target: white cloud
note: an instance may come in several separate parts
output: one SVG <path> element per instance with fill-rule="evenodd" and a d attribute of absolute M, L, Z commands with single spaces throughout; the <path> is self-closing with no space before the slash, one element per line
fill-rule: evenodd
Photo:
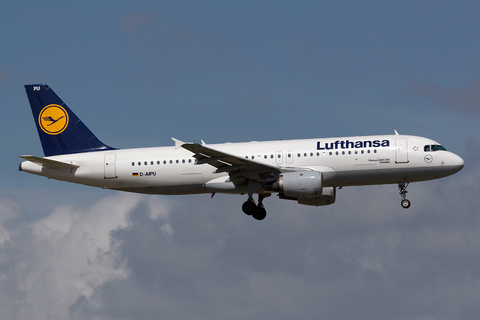
<path fill-rule="evenodd" d="M 5 222 L 11 219 L 17 215 L 18 207 L 13 201 L 7 200 L 6 199 L 0 202 L 0 245 L 2 245 L 6 240 L 7 242 L 10 238 L 10 233 L 6 230 L 4 226 Z"/>
<path fill-rule="evenodd" d="M 260 222 L 244 215 L 239 208 L 245 197 L 221 195 L 211 199 L 206 195 L 176 197 L 173 205 L 168 197 L 142 196 L 123 194 L 105 198 L 83 211 L 67 207 L 58 207 L 50 216 L 32 223 L 22 224 L 15 203 L 0 200 L 0 222 L 6 236 L 0 247 L 0 317 L 23 319 L 171 319 L 260 318 L 267 319 L 316 318 L 341 319 L 350 318 L 371 319 L 402 318 L 469 319 L 480 311 L 476 302 L 480 297 L 480 261 L 477 254 L 480 249 L 480 222 L 472 208 L 478 207 L 480 199 L 468 196 L 480 191 L 475 179 L 467 180 L 464 189 L 454 188 L 462 179 L 448 180 L 410 185 L 412 206 L 408 211 L 400 207 L 396 186 L 345 188 L 337 193 L 337 203 L 328 207 L 306 207 L 270 197 L 265 202 L 269 213 L 267 219 Z"/>
<path fill-rule="evenodd" d="M 140 203 L 146 201 L 156 216 L 162 211 L 164 216 L 168 215 L 158 200 L 149 202 L 152 198 L 122 194 L 113 197 L 105 198 L 95 204 L 87 211 L 83 212 L 67 207 L 59 207 L 50 216 L 26 226 L 22 226 L 13 231 L 14 235 L 10 236 L 3 226 L 4 217 L 10 213 L 10 219 L 18 215 L 12 208 L 12 204 L 5 200 L 0 203 L 1 220 L 0 235 L 3 241 L 0 249 L 2 253 L 1 274 L 2 287 L 9 290 L 0 290 L 1 298 L 18 296 L 14 303 L 18 308 L 9 308 L 8 304 L 0 303 L 2 318 L 35 319 L 69 319 L 69 308 L 79 299 L 83 299 L 92 310 L 96 310 L 102 304 L 98 289 L 105 283 L 128 277 L 129 272 L 120 256 L 121 243 L 110 237 L 111 232 L 129 226 L 128 214 Z"/>

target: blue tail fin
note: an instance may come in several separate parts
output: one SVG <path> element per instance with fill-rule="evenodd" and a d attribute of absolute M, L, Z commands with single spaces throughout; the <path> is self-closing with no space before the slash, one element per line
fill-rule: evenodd
<path fill-rule="evenodd" d="M 50 156 L 86 152 L 106 150 L 114 149 L 104 144 L 98 139 L 53 91 L 49 86 L 44 84 L 40 85 L 25 85 L 25 87 L 44 152 L 45 156 Z"/>

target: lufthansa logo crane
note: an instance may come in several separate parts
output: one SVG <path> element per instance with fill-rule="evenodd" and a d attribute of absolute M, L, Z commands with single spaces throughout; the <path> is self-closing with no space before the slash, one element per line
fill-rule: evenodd
<path fill-rule="evenodd" d="M 69 120 L 68 114 L 64 108 L 59 105 L 55 104 L 51 104 L 44 107 L 41 111 L 39 115 L 38 121 L 41 129 L 46 133 L 52 135 L 56 135 L 61 133 L 67 128 Z"/>

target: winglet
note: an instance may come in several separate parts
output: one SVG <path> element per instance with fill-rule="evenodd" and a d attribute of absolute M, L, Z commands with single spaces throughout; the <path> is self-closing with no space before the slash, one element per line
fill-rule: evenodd
<path fill-rule="evenodd" d="M 172 137 L 171 139 L 175 142 L 175 149 L 177 150 L 185 144 L 185 142 L 179 140 Z"/>
<path fill-rule="evenodd" d="M 399 133 L 395 130 L 394 129 L 395 135 L 399 135 Z"/>
<path fill-rule="evenodd" d="M 206 146 L 206 144 L 202 139 L 201 141 L 203 146 Z"/>

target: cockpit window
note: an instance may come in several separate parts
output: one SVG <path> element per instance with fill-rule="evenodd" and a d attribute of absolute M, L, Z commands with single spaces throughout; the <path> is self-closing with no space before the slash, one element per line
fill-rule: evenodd
<path fill-rule="evenodd" d="M 446 151 L 446 150 L 443 146 L 439 145 L 433 145 L 431 147 L 433 152 L 434 151 L 439 151 L 441 150 Z"/>
<path fill-rule="evenodd" d="M 439 145 L 427 145 L 424 147 L 424 151 L 426 152 L 433 151 L 431 152 L 435 151 L 439 151 L 441 150 L 446 151 L 446 150 L 443 146 Z"/>

